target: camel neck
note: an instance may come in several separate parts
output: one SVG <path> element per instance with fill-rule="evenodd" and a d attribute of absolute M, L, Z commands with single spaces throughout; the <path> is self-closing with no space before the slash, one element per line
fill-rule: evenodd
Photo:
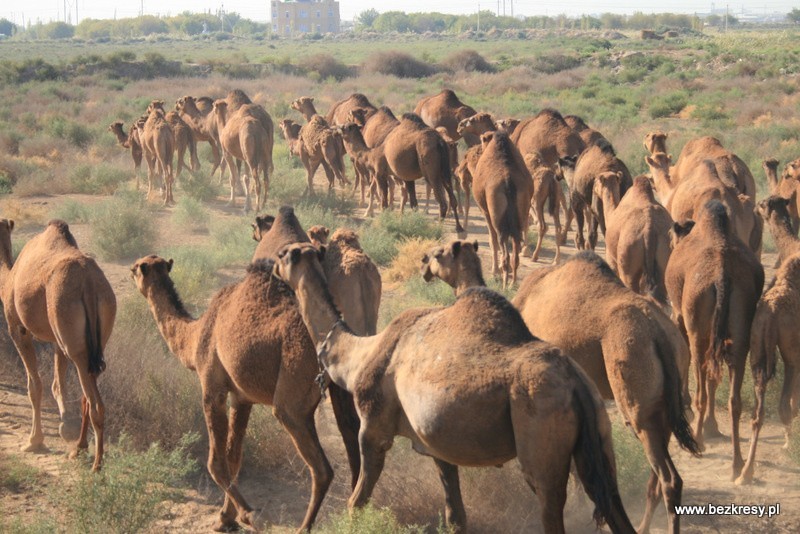
<path fill-rule="evenodd" d="M 791 254 L 796 251 L 800 243 L 800 239 L 792 233 L 791 228 L 789 228 L 785 222 L 772 216 L 769 223 L 770 229 L 774 238 L 781 260 L 785 259 Z"/>
<path fill-rule="evenodd" d="M 193 334 L 194 326 L 198 323 L 185 310 L 172 289 L 154 283 L 148 290 L 147 299 L 159 330 L 171 351 L 188 369 L 195 369 Z"/>
<path fill-rule="evenodd" d="M 615 210 L 619 204 L 619 200 L 618 200 L 610 189 L 604 186 L 602 189 L 601 197 L 603 204 L 603 210 L 604 216 L 607 220 Z"/>
<path fill-rule="evenodd" d="M 364 347 L 370 346 L 371 337 L 360 337 L 351 332 L 342 320 L 335 324 L 326 338 L 328 343 L 325 348 L 319 355 L 320 362 L 324 367 L 333 382 L 347 391 L 353 392 L 356 384 L 356 374 L 365 358 Z"/>
<path fill-rule="evenodd" d="M 669 175 L 661 171 L 652 171 L 653 180 L 654 182 L 656 190 L 663 206 L 668 206 L 673 192 L 673 185 L 669 176 Z"/>
<path fill-rule="evenodd" d="M 766 167 L 765 171 L 770 192 L 773 194 L 775 194 L 778 188 L 779 183 L 778 182 L 777 169 L 770 167 Z"/>
<path fill-rule="evenodd" d="M 334 303 L 326 284 L 321 280 L 310 281 L 306 275 L 301 281 L 296 290 L 302 317 L 315 343 L 321 342 L 340 320 L 341 316 Z"/>
<path fill-rule="evenodd" d="M 317 115 L 315 108 L 311 107 L 311 109 L 304 109 L 301 113 L 306 121 L 310 122 L 312 118 L 316 115 Z"/>
<path fill-rule="evenodd" d="M 485 282 L 483 279 L 481 274 L 469 269 L 465 269 L 463 266 L 460 270 L 455 290 L 455 293 L 457 297 L 459 296 L 468 289 L 474 287 L 485 287 Z"/>

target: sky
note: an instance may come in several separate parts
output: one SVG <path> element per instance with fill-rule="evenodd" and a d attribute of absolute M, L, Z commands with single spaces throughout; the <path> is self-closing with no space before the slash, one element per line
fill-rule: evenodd
<path fill-rule="evenodd" d="M 0 6 L 0 18 L 6 18 L 20 25 L 22 21 L 45 22 L 64 19 L 64 5 L 71 16 L 71 22 L 75 22 L 75 8 L 77 3 L 79 19 L 90 18 L 136 17 L 143 6 L 144 14 L 163 15 L 174 15 L 186 10 L 195 12 L 208 11 L 215 13 L 222 7 L 228 12 L 234 11 L 247 18 L 259 21 L 269 20 L 269 0 L 233 0 L 210 2 L 202 0 L 163 0 L 159 2 L 144 0 L 129 0 L 125 3 L 105 0 L 27 0 L 20 2 L 13 0 L 3 0 Z M 629 13 L 640 11 L 647 13 L 668 12 L 684 13 L 708 12 L 715 2 L 705 1 L 674 0 L 666 4 L 660 0 L 574 0 L 568 3 L 555 0 L 515 0 L 514 6 L 515 15 L 575 15 L 606 12 Z M 476 0 L 405 0 L 401 1 L 349 0 L 340 0 L 340 12 L 343 20 L 351 20 L 360 12 L 373 7 L 380 12 L 398 10 L 409 12 L 432 11 L 458 14 L 476 12 L 480 3 Z M 750 0 L 727 4 L 734 15 L 744 10 L 759 13 L 788 12 L 794 7 L 800 7 L 800 0 Z M 479 8 L 497 11 L 498 0 L 482 0 Z M 726 4 L 724 0 L 716 0 L 716 9 L 724 8 Z M 506 14 L 510 14 L 511 0 L 505 0 Z M 504 1 L 500 0 L 501 14 Z"/>

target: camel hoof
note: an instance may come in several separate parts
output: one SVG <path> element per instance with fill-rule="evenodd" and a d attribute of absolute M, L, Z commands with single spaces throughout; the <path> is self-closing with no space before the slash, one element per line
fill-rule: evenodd
<path fill-rule="evenodd" d="M 711 427 L 704 427 L 704 435 L 706 439 L 722 439 L 726 437 L 719 431 L 719 429 L 715 426 Z"/>
<path fill-rule="evenodd" d="M 224 521 L 220 520 L 214 525 L 213 530 L 216 532 L 236 532 L 240 530 L 240 525 L 234 520 Z"/>
<path fill-rule="evenodd" d="M 749 485 L 753 483 L 753 473 L 742 473 L 739 477 L 735 479 L 735 485 L 739 486 L 744 485 Z"/>
<path fill-rule="evenodd" d="M 30 443 L 20 448 L 22 452 L 24 452 L 40 454 L 49 452 L 48 446 L 45 446 L 43 442 L 39 443 Z"/>
<path fill-rule="evenodd" d="M 237 519 L 243 525 L 252 529 L 255 529 L 255 521 L 252 510 L 247 512 L 239 515 Z"/>
<path fill-rule="evenodd" d="M 63 440 L 68 442 L 77 441 L 80 436 L 80 420 L 75 421 L 71 421 L 61 422 L 59 425 L 59 434 Z"/>

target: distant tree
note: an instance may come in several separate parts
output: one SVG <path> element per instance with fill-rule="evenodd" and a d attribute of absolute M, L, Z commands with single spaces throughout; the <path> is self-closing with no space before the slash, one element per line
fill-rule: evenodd
<path fill-rule="evenodd" d="M 601 24 L 603 28 L 608 29 L 620 29 L 624 28 L 626 23 L 624 15 L 615 14 L 611 13 L 603 13 L 600 18 Z"/>
<path fill-rule="evenodd" d="M 410 31 L 411 25 L 411 19 L 407 13 L 399 11 L 391 11 L 380 14 L 374 21 L 373 26 L 378 32 L 387 32 L 396 31 L 401 33 Z"/>
<path fill-rule="evenodd" d="M 16 30 L 16 25 L 12 22 L 4 18 L 0 19 L 0 33 L 7 36 L 11 36 Z"/>
<path fill-rule="evenodd" d="M 75 33 L 75 27 L 63 22 L 53 22 L 42 25 L 39 31 L 40 38 L 49 39 L 65 39 L 72 38 Z"/>
<path fill-rule="evenodd" d="M 797 8 L 793 8 L 792 11 L 787 14 L 786 17 L 789 21 L 796 24 L 800 23 L 800 9 Z"/>
<path fill-rule="evenodd" d="M 376 9 L 372 8 L 361 12 L 356 18 L 356 24 L 359 29 L 372 28 L 375 21 L 379 16 L 379 13 Z"/>
<path fill-rule="evenodd" d="M 719 26 L 723 18 L 719 16 L 714 14 L 710 14 L 705 19 L 706 23 L 710 26 Z"/>

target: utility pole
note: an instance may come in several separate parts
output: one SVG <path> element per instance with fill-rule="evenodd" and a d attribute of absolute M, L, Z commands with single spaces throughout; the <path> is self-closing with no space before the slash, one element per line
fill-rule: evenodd
<path fill-rule="evenodd" d="M 510 14 L 513 19 L 514 16 L 514 11 L 513 4 L 513 0 L 510 0 Z"/>
<path fill-rule="evenodd" d="M 141 0 L 140 7 L 140 12 L 139 16 L 142 17 L 143 15 L 143 6 L 144 0 Z"/>
<path fill-rule="evenodd" d="M 728 27 L 729 7 L 728 3 L 727 5 L 726 3 L 726 9 L 725 20 L 724 29 L 725 33 L 727 33 Z"/>
<path fill-rule="evenodd" d="M 66 0 L 64 0 L 63 3 L 63 9 L 64 21 L 66 24 L 67 20 L 67 13 L 66 4 Z"/>
<path fill-rule="evenodd" d="M 477 23 L 477 32 L 480 32 L 480 3 L 478 3 Z"/>
<path fill-rule="evenodd" d="M 78 25 L 79 21 L 78 2 L 78 0 L 75 0 L 76 19 L 76 26 Z"/>

